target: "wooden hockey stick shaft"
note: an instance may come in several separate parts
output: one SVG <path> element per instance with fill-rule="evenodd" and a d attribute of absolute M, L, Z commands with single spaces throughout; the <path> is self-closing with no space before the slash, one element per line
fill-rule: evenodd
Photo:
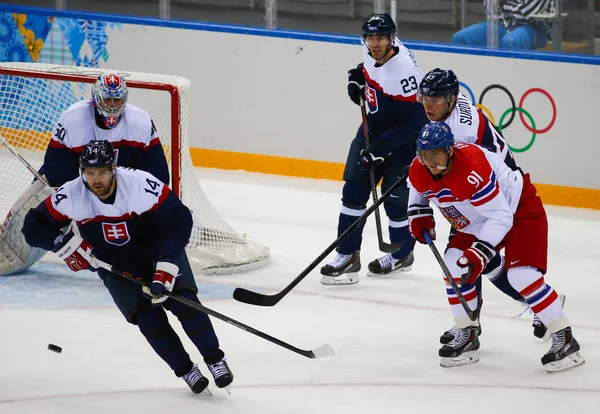
<path fill-rule="evenodd" d="M 287 286 L 283 290 L 276 294 L 272 295 L 267 295 L 241 288 L 235 288 L 233 295 L 234 299 L 249 304 L 261 306 L 274 306 L 308 275 L 315 267 L 345 239 L 375 211 L 378 207 L 383 202 L 402 184 L 407 175 L 398 178 L 398 181 L 360 216 L 356 219 L 354 223 L 333 242 Z M 400 248 L 403 244 L 403 243 L 400 244 Z"/>
<path fill-rule="evenodd" d="M 173 293 L 165 291 L 165 295 L 174 300 L 184 304 L 192 308 L 221 320 L 229 324 L 268 341 L 302 356 L 312 359 L 322 358 L 334 355 L 334 351 L 330 345 L 326 344 L 313 350 L 304 350 L 296 347 L 265 333 L 204 306 L 202 304 Z M 131 274 L 123 271 L 111 265 L 96 258 L 92 259 L 92 266 L 102 268 L 142 286 L 149 286 L 142 279 Z"/>
<path fill-rule="evenodd" d="M 444 274 L 451 286 L 470 320 L 475 321 L 479 318 L 479 315 L 483 301 L 479 292 L 478 293 L 478 304 L 476 309 L 472 311 L 465 299 L 451 273 L 444 261 L 443 258 L 436 247 L 429 233 L 426 230 L 423 234 L 426 241 L 432 251 Z"/>
<path fill-rule="evenodd" d="M 4 145 L 31 173 L 39 180 L 49 187 L 49 185 L 45 178 L 41 175 L 40 175 L 38 171 L 17 152 L 0 134 L 0 144 Z"/>
<path fill-rule="evenodd" d="M 375 215 L 376 228 L 380 252 L 391 253 L 398 251 L 402 246 L 402 244 L 388 244 L 383 239 L 381 219 L 379 212 L 379 209 L 375 209 Z M 360 103 L 362 119 L 363 131 L 365 137 L 366 147 L 368 151 L 370 144 L 369 131 L 366 114 L 366 109 L 364 99 L 361 97 Z M 369 171 L 369 176 L 373 203 L 376 203 L 378 199 L 377 188 L 374 175 L 374 166 L 370 166 Z"/>

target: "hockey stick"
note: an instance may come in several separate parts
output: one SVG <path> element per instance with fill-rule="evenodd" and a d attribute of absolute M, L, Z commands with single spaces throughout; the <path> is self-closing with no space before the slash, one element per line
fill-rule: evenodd
<path fill-rule="evenodd" d="M 315 359 L 322 358 L 334 355 L 335 352 L 331 346 L 326 344 L 313 350 L 306 350 L 300 349 L 256 329 L 206 307 L 199 303 L 173 293 L 165 291 L 165 295 L 172 299 L 184 304 L 192 308 L 221 320 L 227 323 L 291 351 L 311 359 Z M 118 269 L 111 265 L 96 258 L 93 258 L 91 265 L 102 268 L 127 279 L 142 286 L 149 286 L 140 278 Z"/>
<path fill-rule="evenodd" d="M 383 239 L 381 221 L 379 209 L 375 209 L 375 218 L 379 247 L 380 251 L 387 253 L 392 253 L 397 251 L 402 247 L 402 243 L 398 244 L 388 244 Z M 369 145 L 369 131 L 366 116 L 366 111 L 364 99 L 361 98 L 361 108 L 363 131 L 366 143 L 366 148 L 368 151 Z M 377 203 L 378 199 L 377 188 L 374 176 L 374 168 L 372 165 L 369 170 L 369 175 L 372 195 L 373 203 Z"/>
<path fill-rule="evenodd" d="M 30 164 L 9 144 L 8 144 L 4 138 L 0 134 L 0 144 L 4 145 L 29 171 L 39 180 L 49 187 L 49 185 L 45 178 Z"/>
<path fill-rule="evenodd" d="M 426 241 L 434 255 L 442 270 L 446 278 L 449 282 L 452 288 L 457 296 L 467 315 L 471 321 L 476 321 L 479 317 L 479 315 L 483 301 L 480 294 L 478 294 L 478 303 L 477 307 L 474 311 L 470 309 L 459 288 L 451 274 L 443 259 L 432 240 L 431 237 L 426 230 L 423 234 Z"/>
<path fill-rule="evenodd" d="M 359 217 L 355 221 L 349 228 L 345 231 L 333 242 L 287 286 L 283 290 L 276 294 L 272 295 L 266 295 L 242 288 L 235 288 L 233 295 L 234 299 L 244 303 L 261 306 L 274 306 L 284 297 L 297 285 L 330 253 L 353 231 L 371 215 L 378 207 L 382 203 L 401 185 L 406 177 L 406 173 L 387 191 Z M 402 246 L 403 242 L 398 245 Z"/>

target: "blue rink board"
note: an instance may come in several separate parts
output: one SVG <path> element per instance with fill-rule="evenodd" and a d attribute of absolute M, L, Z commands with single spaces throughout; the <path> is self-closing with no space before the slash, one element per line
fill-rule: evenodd
<path fill-rule="evenodd" d="M 88 271 L 72 272 L 63 265 L 44 263 L 38 263 L 22 274 L 11 276 L 0 276 L 0 309 L 54 309 L 77 308 L 107 308 L 115 306 L 108 292 L 96 273 Z M 199 292 L 198 298 L 202 301 L 232 298 L 234 286 L 201 282 L 197 280 Z"/>
<path fill-rule="evenodd" d="M 296 30 L 274 29 L 268 29 L 260 27 L 221 24 L 186 20 L 164 20 L 157 18 L 129 16 L 116 14 L 108 14 L 77 11 L 61 11 L 56 9 L 0 4 L 0 11 L 14 13 L 35 14 L 49 16 L 71 18 L 83 21 L 100 21 L 113 23 L 168 27 L 182 29 L 228 33 L 257 36 L 349 44 L 360 44 L 360 36 L 340 35 Z M 551 52 L 525 51 L 493 50 L 472 47 L 458 46 L 447 43 L 442 43 L 402 40 L 409 49 L 437 52 L 467 54 L 508 58 L 571 63 L 600 65 L 600 56 L 594 56 Z"/>

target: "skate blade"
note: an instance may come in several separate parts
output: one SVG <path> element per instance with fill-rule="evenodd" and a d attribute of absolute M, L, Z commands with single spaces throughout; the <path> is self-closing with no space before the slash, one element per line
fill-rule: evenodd
<path fill-rule="evenodd" d="M 209 396 L 212 397 L 213 395 L 209 388 L 210 387 L 206 387 L 202 392 L 197 395 Z"/>
<path fill-rule="evenodd" d="M 230 396 L 231 394 L 231 386 L 229 385 L 223 388 L 223 390 L 225 390 Z"/>
<path fill-rule="evenodd" d="M 475 350 L 470 352 L 466 352 L 459 356 L 454 358 L 450 357 L 442 357 L 440 361 L 440 366 L 446 368 L 451 368 L 465 365 L 469 365 L 477 363 L 479 361 L 479 357 Z"/>
<path fill-rule="evenodd" d="M 338 276 L 327 276 L 323 275 L 321 279 L 321 284 L 326 285 L 348 285 L 355 284 L 359 282 L 359 276 L 357 272 L 352 273 L 344 273 Z"/>
<path fill-rule="evenodd" d="M 406 272 L 412 270 L 412 265 L 408 266 L 393 270 L 393 271 L 386 273 L 379 274 L 368 271 L 367 276 L 372 277 L 381 277 L 390 276 Z"/>
<path fill-rule="evenodd" d="M 568 370 L 585 364 L 585 361 L 578 352 L 569 355 L 561 360 L 548 363 L 544 366 L 547 372 L 551 374 L 554 373 Z"/>

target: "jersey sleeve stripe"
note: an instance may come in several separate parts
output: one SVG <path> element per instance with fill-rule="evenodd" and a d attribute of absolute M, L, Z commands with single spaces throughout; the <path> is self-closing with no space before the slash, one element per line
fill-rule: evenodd
<path fill-rule="evenodd" d="M 477 109 L 477 113 L 479 118 L 479 123 L 477 131 L 477 139 L 476 144 L 481 145 L 482 145 L 483 140 L 487 123 L 488 120 L 480 109 Z"/>
<path fill-rule="evenodd" d="M 150 210 L 150 211 L 154 211 L 158 209 L 159 207 L 165 200 L 168 196 L 171 191 L 170 190 L 167 185 L 163 185 L 161 193 L 159 196 L 158 200 Z"/>
<path fill-rule="evenodd" d="M 499 186 L 496 182 L 493 187 L 492 191 L 482 198 L 479 199 L 475 201 L 471 199 L 471 204 L 476 207 L 480 206 L 488 202 L 497 196 L 500 192 Z"/>
<path fill-rule="evenodd" d="M 52 196 L 48 196 L 44 202 L 46 208 L 52 217 L 58 221 L 65 221 L 69 220 L 69 217 L 68 217 L 57 210 L 54 206 L 52 202 Z"/>
<path fill-rule="evenodd" d="M 367 70 L 363 69 L 363 72 L 367 81 L 368 85 L 369 86 L 381 92 L 385 96 L 394 100 L 404 101 L 409 102 L 416 102 L 417 98 L 416 91 L 411 95 L 407 96 L 401 95 L 393 95 L 388 93 L 384 91 L 380 84 L 368 76 Z"/>

